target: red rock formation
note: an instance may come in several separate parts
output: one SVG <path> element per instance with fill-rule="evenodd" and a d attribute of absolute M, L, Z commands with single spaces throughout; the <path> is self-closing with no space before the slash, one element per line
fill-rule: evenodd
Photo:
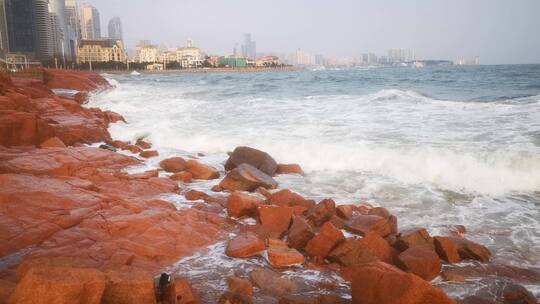
<path fill-rule="evenodd" d="M 389 220 L 379 216 L 375 215 L 355 215 L 351 220 L 349 225 L 347 227 L 348 230 L 354 233 L 361 235 L 365 235 L 371 232 L 379 234 L 382 237 L 386 237 L 391 233 L 392 229 Z"/>
<path fill-rule="evenodd" d="M 308 211 L 307 216 L 308 221 L 312 226 L 316 227 L 320 226 L 331 219 L 335 213 L 335 202 L 330 199 L 325 199 L 319 203 L 315 206 L 311 207 Z"/>
<path fill-rule="evenodd" d="M 269 189 L 273 189 L 277 188 L 277 182 L 272 178 L 256 168 L 250 165 L 246 164 L 240 164 L 240 165 L 228 173 L 219 185 L 223 189 L 233 191 L 237 190 L 242 191 L 253 191 L 259 187 L 263 187 Z"/>
<path fill-rule="evenodd" d="M 268 242 L 268 251 L 267 249 L 268 260 L 271 266 L 278 268 L 289 267 L 295 265 L 303 264 L 305 259 L 303 255 L 295 249 L 288 247 L 286 242 L 279 240 L 273 239 L 269 239 Z"/>
<path fill-rule="evenodd" d="M 315 235 L 312 228 L 303 217 L 299 216 L 294 216 L 292 224 L 289 230 L 288 239 L 289 246 L 293 248 L 300 249 L 304 248 L 307 244 Z"/>
<path fill-rule="evenodd" d="M 440 258 L 444 260 L 449 263 L 458 263 L 461 259 L 456 246 L 452 240 L 447 237 L 437 236 L 433 238 L 436 251 Z"/>
<path fill-rule="evenodd" d="M 340 243 L 345 240 L 342 232 L 333 225 L 327 221 L 321 228 L 317 235 L 310 240 L 307 244 L 306 249 L 307 254 L 313 257 L 318 257 L 325 258 L 331 251 L 334 248 Z"/>
<path fill-rule="evenodd" d="M 393 246 L 400 251 L 404 251 L 411 247 L 418 246 L 428 245 L 432 247 L 434 246 L 432 237 L 429 234 L 426 229 L 422 228 L 413 229 L 400 233 L 396 241 Z"/>
<path fill-rule="evenodd" d="M 396 255 L 395 250 L 381 237 L 377 234 L 373 233 L 369 233 L 364 237 L 360 239 L 348 239 L 344 242 L 338 245 L 329 255 L 329 260 L 337 262 L 344 266 L 355 266 L 376 261 L 380 261 L 392 264 Z"/>
<path fill-rule="evenodd" d="M 194 179 L 207 180 L 216 179 L 220 176 L 218 171 L 214 168 L 210 166 L 201 163 L 195 160 L 188 160 L 186 164 L 186 166 L 185 170 L 191 173 Z"/>
<path fill-rule="evenodd" d="M 301 165 L 295 164 L 278 164 L 277 170 L 276 173 L 279 174 L 293 174 L 304 175 L 304 172 L 300 166 Z"/>
<path fill-rule="evenodd" d="M 247 233 L 243 233 L 237 236 L 229 241 L 225 252 L 227 256 L 241 258 L 250 257 L 256 255 L 265 250 L 266 247 L 263 241 L 254 234 L 249 232 Z"/>
<path fill-rule="evenodd" d="M 292 219 L 293 209 L 289 207 L 283 206 L 263 205 L 258 207 L 258 217 L 261 225 L 266 231 L 278 233 L 276 234 L 281 235 L 286 232 L 289 228 L 290 223 Z"/>
<path fill-rule="evenodd" d="M 248 216 L 255 217 L 256 215 L 258 206 L 262 204 L 262 200 L 254 196 L 239 192 L 234 192 L 228 197 L 227 202 L 227 208 L 228 216 L 238 218 L 244 216 Z"/>
<path fill-rule="evenodd" d="M 175 173 L 180 172 L 185 170 L 186 166 L 186 161 L 181 157 L 172 157 L 161 161 L 159 164 L 160 167 L 167 172 Z"/>
<path fill-rule="evenodd" d="M 410 248 L 399 254 L 397 258 L 397 266 L 406 271 L 413 273 L 426 280 L 429 281 L 433 280 L 439 273 L 441 269 L 441 265 L 439 257 L 432 247 L 428 245 L 424 245 L 422 246 L 415 246 Z"/>
<path fill-rule="evenodd" d="M 273 158 L 265 152 L 253 148 L 247 147 L 237 147 L 230 155 L 228 159 L 225 164 L 225 169 L 228 171 L 232 170 L 242 164 L 248 164 L 254 167 L 268 175 L 273 176 L 278 168 L 277 164 Z"/>

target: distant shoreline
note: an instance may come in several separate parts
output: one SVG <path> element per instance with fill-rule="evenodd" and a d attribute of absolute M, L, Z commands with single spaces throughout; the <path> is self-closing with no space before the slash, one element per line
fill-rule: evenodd
<path fill-rule="evenodd" d="M 266 72 L 285 72 L 298 71 L 303 69 L 299 67 L 286 66 L 288 67 L 254 67 L 232 68 L 202 68 L 184 69 L 162 70 L 104 70 L 96 69 L 92 72 L 102 73 L 115 74 L 130 74 L 135 71 L 141 74 L 165 74 L 188 73 L 243 73 Z"/>

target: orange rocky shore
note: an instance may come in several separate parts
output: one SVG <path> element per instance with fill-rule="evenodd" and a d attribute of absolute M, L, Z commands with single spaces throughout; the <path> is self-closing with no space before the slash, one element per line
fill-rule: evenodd
<path fill-rule="evenodd" d="M 267 153 L 247 147 L 239 147 L 230 154 L 223 173 L 194 159 L 175 157 L 161 161 L 159 169 L 131 175 L 124 172 L 127 167 L 140 164 L 142 159 L 159 155 L 144 138 L 131 143 L 112 140 L 107 130 L 109 124 L 125 120 L 119 114 L 81 106 L 91 91 L 110 89 L 109 84 L 97 74 L 57 70 L 43 70 L 43 82 L 0 75 L 0 303 L 346 303 L 528 303 L 537 303 L 533 296 L 520 285 L 504 284 L 487 298 L 477 294 L 464 299 L 452 299 L 429 282 L 440 275 L 447 280 L 464 280 L 467 276 L 512 275 L 518 273 L 534 281 L 539 279 L 527 271 L 489 264 L 491 253 L 486 247 L 466 239 L 461 228 L 445 236 L 431 236 L 422 228 L 405 231 L 398 231 L 398 219 L 384 208 L 363 204 L 337 205 L 331 198 L 316 203 L 286 189 L 278 190 L 278 184 L 272 177 L 277 174 L 303 174 L 301 167 L 294 164 L 279 164 Z M 170 277 L 162 272 L 177 261 L 219 241 L 227 241 L 226 255 L 237 260 L 264 255 L 267 261 L 265 267 L 256 267 L 223 278 L 229 287 L 215 299 L 205 301 L 208 290 L 193 289 L 189 276 Z M 321 269 L 337 273 L 350 283 L 350 297 L 333 293 L 334 286 L 323 286 L 318 290 L 306 290 L 282 274 L 282 270 L 294 270 L 298 267 Z M 193 179 L 207 180 L 220 178 L 221 182 L 208 193 L 188 189 L 189 184 Z M 179 209 L 159 196 L 172 193 L 183 194 L 187 200 L 194 201 L 191 208 Z M 440 270 L 462 260 L 478 261 L 475 267 Z M 51 89 L 69 89 L 79 91 L 73 97 L 56 96 Z M 139 154 L 139 158 L 117 153 L 117 148 Z M 98 148 L 84 145 L 98 142 L 106 142 Z M 254 218 L 255 224 L 246 224 L 245 218 Z"/>

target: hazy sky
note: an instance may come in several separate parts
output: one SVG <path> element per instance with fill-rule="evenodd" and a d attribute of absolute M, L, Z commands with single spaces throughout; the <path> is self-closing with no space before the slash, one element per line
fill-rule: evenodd
<path fill-rule="evenodd" d="M 139 40 L 148 39 L 157 44 L 163 44 L 169 47 L 183 46 L 188 36 L 207 53 L 220 54 L 230 54 L 235 42 L 242 43 L 244 33 L 250 32 L 257 45 L 257 52 L 291 52 L 299 48 L 309 53 L 343 57 L 353 57 L 365 52 L 373 52 L 379 55 L 386 55 L 389 48 L 414 48 L 418 59 L 455 59 L 459 57 L 472 58 L 480 55 L 480 61 L 485 64 L 508 63 L 540 63 L 540 0 L 316 0 L 276 0 L 272 1 L 238 0 L 78 0 L 78 4 L 87 3 L 92 4 L 100 11 L 102 35 L 107 35 L 107 23 L 112 16 L 119 16 L 123 21 L 125 43 L 131 48 Z"/>

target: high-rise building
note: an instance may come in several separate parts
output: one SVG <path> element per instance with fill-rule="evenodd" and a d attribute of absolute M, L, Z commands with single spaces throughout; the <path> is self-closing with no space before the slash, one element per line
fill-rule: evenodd
<path fill-rule="evenodd" d="M 108 26 L 108 36 L 109 38 L 122 41 L 123 39 L 122 30 L 122 26 L 121 21 L 119 17 L 114 17 L 109 21 Z"/>
<path fill-rule="evenodd" d="M 256 42 L 252 40 L 251 35 L 252 34 L 248 33 L 244 35 L 244 43 L 242 46 L 242 56 L 243 56 L 250 59 L 256 59 Z"/>
<path fill-rule="evenodd" d="M 78 42 L 81 38 L 80 25 L 78 14 L 78 9 L 77 4 L 75 0 L 65 0 L 65 14 L 67 33 L 67 40 L 69 45 L 69 49 L 71 52 L 71 59 L 75 62 Z"/>
<path fill-rule="evenodd" d="M 6 10 L 6 1 L 4 0 L 0 0 L 0 56 L 5 57 L 4 55 L 8 52 L 9 52 L 8 33 Z"/>
<path fill-rule="evenodd" d="M 81 35 L 82 39 L 97 39 L 101 38 L 100 16 L 98 10 L 94 7 L 88 4 L 84 4 L 81 9 L 80 15 L 81 29 Z"/>
<path fill-rule="evenodd" d="M 55 55 L 68 60 L 72 60 L 72 53 L 71 46 L 69 40 L 67 24 L 65 0 L 49 0 L 49 12 L 51 20 L 51 32 L 53 39 L 53 50 Z"/>
<path fill-rule="evenodd" d="M 34 10 L 33 17 L 35 34 L 36 48 L 36 56 L 40 59 L 49 59 L 53 57 L 54 53 L 53 36 L 52 38 L 51 21 L 49 11 L 49 5 L 48 0 L 33 0 L 33 6 Z M 16 0 L 11 0 L 13 4 L 13 2 L 21 2 Z"/>

